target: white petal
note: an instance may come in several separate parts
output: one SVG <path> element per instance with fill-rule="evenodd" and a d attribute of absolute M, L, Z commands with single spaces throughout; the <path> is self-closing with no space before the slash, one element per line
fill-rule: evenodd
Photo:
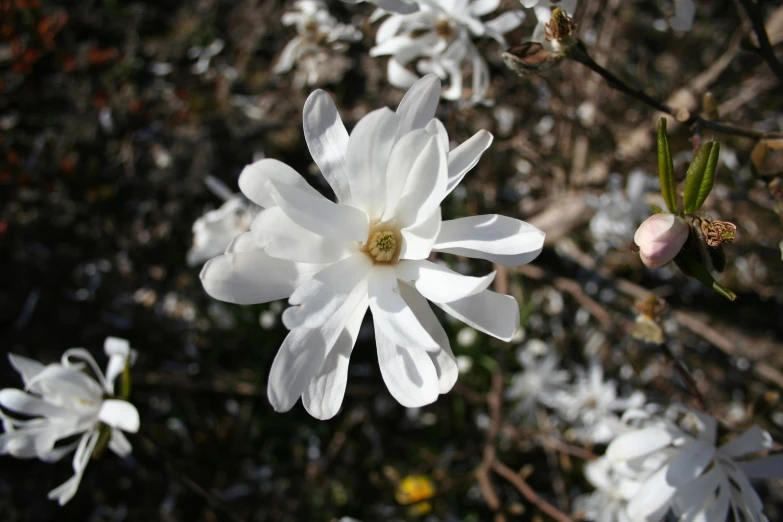
<path fill-rule="evenodd" d="M 84 435 L 79 442 L 73 459 L 72 466 L 75 472 L 74 476 L 64 483 L 48 493 L 48 498 L 52 500 L 56 499 L 61 506 L 68 502 L 74 496 L 77 491 L 85 469 L 94 450 L 99 436 L 99 432 L 96 430 Z"/>
<path fill-rule="evenodd" d="M 333 101 L 329 95 L 322 90 L 316 90 L 310 95 L 305 103 L 303 111 L 303 125 L 305 138 L 311 155 L 327 181 L 334 191 L 338 201 L 345 204 L 351 204 L 351 193 L 345 156 L 347 149 L 349 137 Z"/>
<path fill-rule="evenodd" d="M 336 415 L 342 405 L 347 382 L 349 359 L 357 338 L 359 330 L 368 307 L 368 300 L 364 298 L 352 314 L 348 323 L 316 375 L 310 382 L 302 396 L 303 405 L 310 415 L 321 420 L 330 419 Z"/>
<path fill-rule="evenodd" d="M 432 351 L 439 350 L 439 345 L 424 328 L 400 295 L 394 267 L 388 266 L 376 265 L 370 273 L 368 282 L 369 305 L 373 316 L 376 332 L 380 329 L 393 344 L 409 348 Z"/>
<path fill-rule="evenodd" d="M 441 308 L 451 315 L 478 330 L 505 341 L 510 341 L 519 326 L 519 307 L 515 299 L 510 296 L 496 293 L 489 290 L 485 290 L 477 294 L 449 303 L 435 303 Z"/>
<path fill-rule="evenodd" d="M 778 454 L 770 455 L 766 457 L 750 461 L 737 463 L 740 469 L 750 478 L 777 479 L 783 478 L 783 452 Z"/>
<path fill-rule="evenodd" d="M 26 388 L 37 393 L 37 390 L 32 388 L 28 385 L 28 381 L 32 380 L 37 374 L 44 370 L 45 366 L 37 361 L 26 357 L 9 353 L 8 355 L 9 361 L 13 367 L 20 375 Z"/>
<path fill-rule="evenodd" d="M 419 80 L 418 76 L 405 67 L 405 65 L 393 57 L 389 59 L 387 66 L 387 76 L 390 84 L 395 87 L 407 89 L 413 85 Z"/>
<path fill-rule="evenodd" d="M 268 398 L 275 411 L 282 412 L 290 410 L 303 393 L 324 363 L 330 351 L 343 331 L 356 308 L 367 295 L 367 285 L 362 281 L 353 291 L 343 306 L 319 328 L 312 329 L 300 328 L 291 331 L 285 339 L 274 360 L 270 372 L 268 384 Z"/>
<path fill-rule="evenodd" d="M 672 496 L 677 490 L 666 482 L 666 475 L 668 470 L 668 466 L 664 465 L 647 480 L 635 497 L 630 500 L 626 508 L 627 513 L 632 520 L 639 520 L 656 521 L 661 520 L 668 509 Z"/>
<path fill-rule="evenodd" d="M 488 149 L 493 140 L 493 135 L 485 130 L 480 130 L 470 138 L 452 150 L 448 156 L 448 173 L 447 194 L 451 192 L 461 181 L 467 172 L 469 172 L 477 163 L 481 157 L 484 151 Z"/>
<path fill-rule="evenodd" d="M 630 460 L 656 451 L 669 445 L 673 440 L 673 436 L 669 431 L 656 427 L 648 427 L 642 429 L 619 435 L 608 447 L 606 451 L 606 457 L 610 460 L 616 462 L 621 462 Z"/>
<path fill-rule="evenodd" d="M 514 30 L 521 25 L 525 18 L 524 12 L 520 11 L 508 11 L 503 13 L 494 19 L 489 21 L 484 24 L 488 32 L 492 31 L 500 35 L 502 35 Z"/>
<path fill-rule="evenodd" d="M 437 137 L 431 137 L 412 166 L 395 213 L 398 223 L 404 228 L 414 225 L 427 218 L 438 208 L 445 194 L 448 173 L 446 152 L 440 146 Z"/>
<path fill-rule="evenodd" d="M 99 420 L 112 427 L 131 433 L 137 433 L 140 423 L 138 411 L 133 405 L 126 401 L 120 400 L 106 399 L 103 403 L 98 415 Z"/>
<path fill-rule="evenodd" d="M 376 43 L 380 44 L 392 38 L 399 30 L 405 18 L 400 16 L 390 16 L 379 25 L 376 34 Z"/>
<path fill-rule="evenodd" d="M 414 1 L 400 0 L 374 0 L 374 3 L 383 10 L 393 13 L 402 14 L 408 14 L 416 12 L 419 8 L 418 4 Z"/>
<path fill-rule="evenodd" d="M 398 124 L 398 116 L 388 108 L 382 108 L 369 113 L 358 122 L 350 135 L 346 157 L 354 206 L 366 212 L 374 222 L 382 215 L 385 202 L 386 172 Z M 366 234 L 361 240 L 366 239 Z"/>
<path fill-rule="evenodd" d="M 321 325 L 342 306 L 358 283 L 366 278 L 373 265 L 371 259 L 362 251 L 352 256 L 328 266 L 296 288 L 289 300 L 289 304 L 294 305 L 284 311 L 282 318 L 283 323 L 289 330 L 301 327 L 315 328 Z"/>
<path fill-rule="evenodd" d="M 392 396 L 402 405 L 406 407 L 420 407 L 434 402 L 439 394 L 438 376 L 433 362 L 428 353 L 417 348 L 408 348 L 397 345 L 386 334 L 379 324 L 375 321 L 375 333 L 380 371 L 384 381 Z"/>
<path fill-rule="evenodd" d="M 443 124 L 440 120 L 433 118 L 425 127 L 425 129 L 429 134 L 437 137 L 441 146 L 443 150 L 448 152 L 450 147 L 448 133 Z"/>
<path fill-rule="evenodd" d="M 428 352 L 435 367 L 438 378 L 439 393 L 444 394 L 449 392 L 453 387 L 458 377 L 459 371 L 456 359 L 450 347 L 448 336 L 424 297 L 414 289 L 406 284 L 399 285 L 401 295 L 422 325 L 438 344 L 441 349 L 436 352 Z"/>
<path fill-rule="evenodd" d="M 474 277 L 461 275 L 445 266 L 426 260 L 402 260 L 396 266 L 397 278 L 413 286 L 427 299 L 436 303 L 449 303 L 478 293 L 489 287 L 496 275 L 494 271 L 483 277 Z"/>
<path fill-rule="evenodd" d="M 266 183 L 271 180 L 277 183 L 295 187 L 314 196 L 321 196 L 319 192 L 307 183 L 305 179 L 291 167 L 275 159 L 262 159 L 245 167 L 240 175 L 238 183 L 241 191 L 247 198 L 263 208 L 267 208 L 276 206 Z"/>
<path fill-rule="evenodd" d="M 431 74 L 425 76 L 414 83 L 410 88 L 401 101 L 396 112 L 399 118 L 399 124 L 397 134 L 398 138 L 415 129 L 424 128 L 434 116 L 439 102 L 441 87 L 440 78 Z"/>
<path fill-rule="evenodd" d="M 132 453 L 132 446 L 122 431 L 114 429 L 116 430 L 112 430 L 108 446 L 110 450 L 120 457 L 124 458 Z"/>
<path fill-rule="evenodd" d="M 28 394 L 20 390 L 16 389 L 7 388 L 0 390 L 0 406 L 20 414 L 31 416 L 62 417 L 67 417 L 75 415 L 74 411 L 51 403 Z"/>
<path fill-rule="evenodd" d="M 543 249 L 545 234 L 534 226 L 522 221 L 499 215 L 484 215 L 482 216 L 472 216 L 443 222 L 433 250 L 446 253 L 482 259 L 507 266 L 517 266 L 533 261 Z"/>
<path fill-rule="evenodd" d="M 251 231 L 241 233 L 233 239 L 226 249 L 225 254 L 256 251 L 261 249 L 261 245 L 256 243 L 251 227 Z M 283 212 L 275 207 L 269 209 L 260 211 L 259 215 L 265 212 L 270 212 L 274 211 L 283 216 Z M 275 256 L 279 258 L 284 256 Z"/>
<path fill-rule="evenodd" d="M 712 445 L 693 441 L 695 442 L 686 443 L 674 457 L 670 461 L 666 479 L 667 483 L 675 487 L 679 487 L 700 476 L 701 474 L 711 462 L 716 450 Z"/>
<path fill-rule="evenodd" d="M 359 243 L 352 241 L 346 241 L 330 237 L 325 237 L 310 231 L 298 225 L 287 216 L 283 210 L 277 207 L 262 210 L 253 220 L 251 227 L 255 249 L 262 248 L 269 256 L 293 261 L 309 263 L 331 263 L 347 257 L 358 249 Z"/>
<path fill-rule="evenodd" d="M 105 376 L 107 389 L 106 390 L 110 395 L 114 395 L 114 381 L 124 370 L 129 359 L 132 365 L 136 353 L 130 348 L 130 344 L 127 340 L 115 337 L 107 337 L 104 343 L 104 351 L 109 357 L 109 363 L 108 363 Z"/>
<path fill-rule="evenodd" d="M 474 0 L 470 5 L 470 11 L 473 15 L 478 17 L 486 15 L 494 11 L 498 8 L 500 4 L 500 0 Z"/>
<path fill-rule="evenodd" d="M 312 232 L 325 237 L 331 237 L 348 241 L 365 241 L 369 230 L 368 216 L 360 210 L 351 206 L 332 202 L 320 195 L 313 195 L 294 187 L 269 181 L 268 185 L 270 189 L 274 200 L 290 219 L 300 226 Z"/>
<path fill-rule="evenodd" d="M 740 457 L 772 448 L 774 443 L 769 433 L 755 425 L 743 432 L 743 434 L 720 447 L 720 454 L 731 457 Z"/>
<path fill-rule="evenodd" d="M 200 277 L 205 290 L 211 297 L 236 304 L 254 304 L 267 302 L 289 297 L 296 287 L 320 269 L 322 265 L 298 263 L 271 257 L 262 251 L 228 254 L 214 258 L 205 264 L 201 272 Z"/>
<path fill-rule="evenodd" d="M 441 223 L 441 209 L 438 207 L 429 218 L 425 218 L 414 225 L 403 229 L 400 231 L 403 238 L 403 243 L 400 252 L 400 259 L 404 259 L 415 260 L 428 258 L 431 253 L 440 231 Z"/>
<path fill-rule="evenodd" d="M 422 153 L 424 148 L 433 136 L 426 129 L 417 129 L 402 136 L 394 145 L 389 157 L 384 177 L 386 181 L 384 213 L 380 221 L 387 221 L 393 218 L 396 214 L 404 188 L 415 163 Z"/>
<path fill-rule="evenodd" d="M 299 48 L 304 41 L 302 37 L 297 36 L 287 43 L 281 52 L 276 63 L 273 68 L 273 72 L 276 74 L 282 74 L 292 69 L 296 61 Z"/>

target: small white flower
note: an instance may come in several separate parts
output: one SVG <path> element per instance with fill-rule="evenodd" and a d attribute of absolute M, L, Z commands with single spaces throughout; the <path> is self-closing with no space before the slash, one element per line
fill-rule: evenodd
<path fill-rule="evenodd" d="M 209 176 L 206 181 L 209 188 L 219 197 L 224 199 L 225 203 L 217 209 L 210 211 L 195 221 L 192 228 L 193 232 L 193 244 L 187 256 L 188 265 L 194 266 L 224 252 L 234 238 L 249 229 L 252 221 L 259 209 L 240 194 L 231 194 L 230 190 L 221 182 L 215 178 Z"/>
<path fill-rule="evenodd" d="M 572 432 L 579 440 L 596 443 L 606 443 L 623 430 L 617 413 L 642 406 L 645 402 L 645 395 L 638 390 L 625 399 L 617 396 L 617 383 L 613 380 L 604 381 L 602 368 L 598 360 L 592 360 L 586 373 L 581 367 L 576 370 L 576 382 L 565 390 L 560 390 L 553 394 L 549 405 L 555 409 L 563 419 L 576 425 Z"/>
<path fill-rule="evenodd" d="M 297 70 L 294 80 L 295 88 L 339 81 L 351 65 L 350 60 L 342 54 L 347 48 L 346 42 L 355 42 L 361 40 L 361 32 L 353 26 L 340 23 L 329 12 L 327 5 L 322 0 L 297 0 L 294 4 L 294 10 L 284 13 L 282 20 L 283 25 L 295 27 L 298 34 L 283 49 L 273 70 L 276 75 L 286 73 L 296 66 Z"/>
<path fill-rule="evenodd" d="M 203 285 L 211 297 L 239 304 L 260 303 L 290 297 L 282 322 L 291 330 L 272 365 L 268 385 L 269 400 L 277 411 L 288 411 L 301 396 L 305 407 L 316 418 L 327 419 L 337 414 L 344 395 L 349 357 L 367 308 L 372 312 L 381 374 L 391 394 L 405 407 L 418 407 L 434 402 L 440 394 L 450 391 L 459 371 L 446 334 L 426 300 L 430 301 L 473 328 L 508 341 L 518 328 L 519 308 L 514 298 L 487 290 L 495 276 L 466 277 L 427 259 L 434 251 L 479 258 L 513 267 L 532 261 L 541 251 L 545 234 L 525 222 L 499 215 L 474 216 L 442 222 L 440 204 L 489 147 L 493 136 L 484 130 L 449 152 L 446 128 L 433 117 L 440 97 L 440 81 L 431 74 L 413 85 L 394 112 L 384 107 L 361 118 L 349 136 L 329 95 L 319 90 L 311 94 L 304 106 L 303 127 L 309 150 L 336 196 L 337 203 L 325 198 L 290 167 L 274 159 L 264 159 L 245 168 L 238 183 L 243 193 L 264 209 L 251 224 L 251 231 L 237 237 L 224 255 L 207 262 L 201 274 Z"/>
<path fill-rule="evenodd" d="M 499 5 L 499 0 L 454 1 L 450 0 L 420 0 L 420 10 L 410 14 L 393 14 L 380 25 L 376 37 L 376 46 L 369 51 L 371 56 L 390 56 L 387 71 L 389 82 L 395 87 L 408 88 L 423 74 L 434 73 L 444 80 L 449 79 L 449 88 L 443 92 L 443 98 L 456 101 L 462 97 L 462 65 L 470 62 L 472 69 L 472 90 L 471 103 L 485 102 L 490 79 L 488 65 L 472 41 L 473 37 L 489 37 L 498 41 L 502 48 L 506 46 L 502 35 L 518 27 L 524 19 L 523 11 L 507 11 L 491 21 L 484 22 L 479 18 L 496 10 Z M 415 64 L 418 75 L 408 68 L 408 64 Z"/>
<path fill-rule="evenodd" d="M 9 354 L 10 363 L 21 374 L 26 391 L 8 388 L 0 390 L 0 405 L 4 409 L 31 418 L 27 420 L 16 419 L 0 409 L 0 415 L 5 433 L 0 436 L 0 455 L 8 454 L 18 458 L 38 458 L 46 462 L 54 462 L 75 450 L 73 461 L 74 476 L 48 494 L 62 506 L 75 495 L 87 464 L 102 434 L 107 430 L 109 434 L 108 447 L 117 455 L 123 457 L 131 454 L 131 445 L 121 431 L 136 433 L 139 427 L 139 416 L 135 407 L 127 401 L 115 399 L 114 379 L 121 374 L 128 363 L 133 361 L 135 354 L 126 340 L 110 337 L 105 340 L 104 349 L 110 359 L 104 376 L 88 350 L 80 348 L 69 349 L 64 353 L 60 362 L 45 366 L 29 358 Z M 78 440 L 70 444 L 56 446 L 56 442 L 78 435 Z M 90 370 L 95 376 L 88 375 L 85 370 Z"/>
<path fill-rule="evenodd" d="M 191 72 L 196 75 L 202 75 L 208 72 L 212 59 L 218 55 L 223 49 L 225 44 L 222 39 L 216 39 L 205 47 L 199 46 L 195 46 L 190 48 L 187 53 L 188 58 L 198 60 L 191 66 Z"/>
<path fill-rule="evenodd" d="M 625 465 L 628 469 L 641 470 L 649 473 L 638 492 L 629 499 L 626 513 L 633 520 L 658 521 L 670 510 L 682 521 L 698 520 L 711 521 L 726 520 L 730 509 L 734 520 L 760 522 L 768 520 L 763 514 L 763 504 L 748 480 L 754 478 L 783 478 L 783 454 L 779 453 L 754 460 L 746 460 L 747 456 L 771 449 L 774 443 L 766 431 L 754 426 L 722 446 L 716 446 L 717 421 L 705 413 L 692 411 L 678 405 L 668 409 L 665 417 L 654 416 L 644 419 L 637 428 L 617 437 L 607 448 L 606 457 L 616 465 Z"/>
<path fill-rule="evenodd" d="M 552 399 L 558 392 L 562 392 L 570 378 L 569 372 L 559 368 L 560 359 L 555 353 L 551 353 L 547 345 L 538 339 L 532 339 L 516 352 L 519 364 L 523 367 L 523 371 L 515 374 L 505 396 L 512 401 L 518 401 L 514 411 L 518 414 L 526 415 L 531 413 L 537 403 L 553 406 Z"/>

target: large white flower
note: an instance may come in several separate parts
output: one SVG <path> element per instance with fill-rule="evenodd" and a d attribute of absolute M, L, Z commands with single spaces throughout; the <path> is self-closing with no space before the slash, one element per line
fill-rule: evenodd
<path fill-rule="evenodd" d="M 376 46 L 369 51 L 371 56 L 390 56 L 387 70 L 389 82 L 398 88 L 409 88 L 422 74 L 435 73 L 443 80 L 449 79 L 449 88 L 442 93 L 445 99 L 458 100 L 462 95 L 462 68 L 464 63 L 470 63 L 472 68 L 472 91 L 471 102 L 484 102 L 490 79 L 488 65 L 472 41 L 474 37 L 492 37 L 505 47 L 503 35 L 519 26 L 524 19 L 523 11 L 509 11 L 488 22 L 483 22 L 480 17 L 495 11 L 501 0 L 420 0 L 420 10 L 410 14 L 393 14 L 380 25 L 376 37 Z M 414 73 L 407 66 L 414 63 L 419 74 Z"/>
<path fill-rule="evenodd" d="M 236 236 L 248 230 L 251 222 L 258 210 L 256 206 L 252 204 L 241 194 L 232 194 L 224 184 L 215 178 L 209 176 L 206 180 L 207 186 L 219 197 L 225 201 L 219 208 L 208 212 L 195 221 L 192 228 L 193 234 L 193 244 L 187 256 L 187 263 L 192 266 L 203 262 L 222 253 Z"/>
<path fill-rule="evenodd" d="M 607 448 L 606 457 L 617 465 L 622 464 L 631 469 L 644 469 L 651 473 L 637 492 L 629 501 L 626 511 L 631 520 L 659 521 L 669 509 L 683 522 L 696 520 L 711 521 L 726 520 L 730 509 L 734 520 L 761 522 L 767 520 L 763 513 L 763 504 L 748 480 L 754 478 L 783 478 L 783 454 L 777 454 L 754 460 L 746 460 L 747 456 L 773 448 L 771 436 L 755 425 L 734 439 L 720 446 L 716 445 L 717 423 L 713 417 L 678 406 L 669 409 L 666 417 L 652 416 L 635 429 L 617 437 Z"/>
<path fill-rule="evenodd" d="M 67 454 L 75 450 L 73 461 L 74 476 L 48 494 L 62 506 L 75 495 L 87 464 L 100 440 L 108 436 L 108 447 L 116 454 L 124 457 L 131 453 L 131 446 L 122 431 L 136 433 L 139 427 L 139 416 L 135 407 L 127 401 L 115 399 L 114 381 L 136 354 L 124 339 L 109 337 L 105 342 L 104 348 L 109 360 L 105 376 L 87 350 L 80 348 L 69 349 L 63 354 L 61 362 L 45 366 L 29 358 L 9 354 L 10 363 L 21 374 L 26 391 L 7 388 L 0 391 L 0 407 L 30 418 L 25 420 L 17 419 L 0 409 L 5 434 L 0 435 L 0 454 L 7 454 L 20 458 L 38 458 L 47 462 L 57 461 Z M 66 445 L 56 445 L 59 441 L 79 435 L 78 440 Z M 93 371 L 94 376 L 89 375 L 85 370 Z"/>
<path fill-rule="evenodd" d="M 320 0 L 297 0 L 294 4 L 294 9 L 285 13 L 282 18 L 283 25 L 295 27 L 298 34 L 283 49 L 273 70 L 276 75 L 288 72 L 296 65 L 298 70 L 293 81 L 297 88 L 324 83 L 339 81 L 351 64 L 350 60 L 342 54 L 347 48 L 347 42 L 355 42 L 361 40 L 361 32 L 351 25 L 343 24 L 331 15 L 326 4 Z"/>
<path fill-rule="evenodd" d="M 499 215 L 475 216 L 441 222 L 440 203 L 478 161 L 493 139 L 485 130 L 449 152 L 447 131 L 434 116 L 440 93 L 440 81 L 430 74 L 412 86 L 395 112 L 383 107 L 361 118 L 349 136 L 330 97 L 321 90 L 313 92 L 305 103 L 303 119 L 304 134 L 312 156 L 336 195 L 337 203 L 326 199 L 289 166 L 269 158 L 245 167 L 238 184 L 245 195 L 264 208 L 251 224 L 251 232 L 238 236 L 224 255 L 207 262 L 201 276 L 205 289 L 212 297 L 239 304 L 260 303 L 288 297 L 292 306 L 283 313 L 283 322 L 291 330 L 272 365 L 268 385 L 269 400 L 277 411 L 288 411 L 301 396 L 305 407 L 313 416 L 323 419 L 333 417 L 341 406 L 346 384 L 348 360 L 366 309 L 372 311 L 381 373 L 392 395 L 406 407 L 419 407 L 435 401 L 439 393 L 449 392 L 459 373 L 446 333 L 426 301 L 430 301 L 474 328 L 507 341 L 518 328 L 519 308 L 514 298 L 487 290 L 495 275 L 468 278 L 427 259 L 435 251 L 479 258 L 513 267 L 533 260 L 542 249 L 544 234 L 529 224 Z"/>
<path fill-rule="evenodd" d="M 614 380 L 604 380 L 603 370 L 598 360 L 592 360 L 587 371 L 577 368 L 575 383 L 565 390 L 561 390 L 553 394 L 549 403 L 566 421 L 576 424 L 571 433 L 581 440 L 596 443 L 604 443 L 609 441 L 623 429 L 617 413 L 640 407 L 645 403 L 645 395 L 638 390 L 627 397 L 618 397 L 617 384 Z"/>

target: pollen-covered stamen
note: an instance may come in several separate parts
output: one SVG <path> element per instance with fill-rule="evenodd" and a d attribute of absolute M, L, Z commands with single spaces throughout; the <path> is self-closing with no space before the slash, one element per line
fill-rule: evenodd
<path fill-rule="evenodd" d="M 445 18 L 439 18 L 435 24 L 434 29 L 435 33 L 440 37 L 447 40 L 451 39 L 454 33 L 454 27 L 452 23 L 449 19 Z"/>
<path fill-rule="evenodd" d="M 380 230 L 375 232 L 370 236 L 367 247 L 369 253 L 376 262 L 388 262 L 393 260 L 397 247 L 397 242 L 394 233 L 389 230 Z"/>

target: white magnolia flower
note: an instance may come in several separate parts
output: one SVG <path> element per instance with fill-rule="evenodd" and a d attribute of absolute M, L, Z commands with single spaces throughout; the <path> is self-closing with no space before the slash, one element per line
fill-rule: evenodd
<path fill-rule="evenodd" d="M 554 408 L 565 421 L 576 424 L 572 432 L 579 440 L 596 443 L 605 443 L 615 437 L 623 428 L 617 413 L 642 406 L 645 402 L 645 394 L 639 391 L 633 393 L 627 398 L 617 397 L 617 383 L 613 380 L 604 381 L 602 367 L 598 361 L 592 360 L 587 371 L 581 368 L 576 369 L 576 382 L 566 389 L 557 391 L 551 398 L 550 406 Z"/>
<path fill-rule="evenodd" d="M 604 457 L 587 463 L 585 467 L 585 476 L 589 483 L 596 489 L 591 493 L 577 497 L 574 502 L 575 511 L 583 513 L 584 518 L 596 522 L 643 522 L 640 520 L 631 518 L 626 512 L 628 500 L 638 494 L 642 484 L 641 473 L 621 467 L 615 466 L 613 462 Z"/>
<path fill-rule="evenodd" d="M 488 65 L 472 41 L 474 37 L 492 37 L 505 47 L 505 41 L 502 35 L 518 27 L 524 19 L 523 11 L 509 11 L 488 22 L 483 22 L 480 17 L 495 11 L 501 0 L 420 0 L 420 10 L 411 14 L 393 14 L 380 25 L 376 37 L 376 46 L 369 51 L 371 56 L 390 56 L 387 70 L 389 82 L 398 88 L 408 88 L 423 74 L 434 73 L 444 80 L 449 79 L 449 88 L 443 92 L 443 98 L 457 101 L 462 95 L 462 68 L 464 63 L 470 63 L 472 68 L 472 103 L 484 102 L 490 79 Z M 408 64 L 415 64 L 418 75 L 408 68 Z"/>
<path fill-rule="evenodd" d="M 563 391 L 570 379 L 569 373 L 565 370 L 559 368 L 560 358 L 554 353 L 550 352 L 548 347 L 539 340 L 530 340 L 517 353 L 518 361 L 524 370 L 514 375 L 505 396 L 512 401 L 518 401 L 515 412 L 519 414 L 530 414 L 537 403 L 553 406 L 552 398 L 558 393 Z M 542 345 L 546 347 L 544 352 L 538 347 Z"/>
<path fill-rule="evenodd" d="M 538 21 L 531 39 L 533 41 L 542 43 L 548 50 L 555 51 L 556 42 L 549 41 L 546 37 L 546 25 L 550 22 L 552 9 L 556 7 L 562 9 L 569 17 L 573 17 L 576 9 L 577 0 L 520 0 L 524 8 L 533 8 Z"/>
<path fill-rule="evenodd" d="M 305 407 L 314 417 L 325 419 L 337 414 L 345 391 L 348 360 L 367 307 L 373 315 L 380 370 L 391 394 L 405 407 L 419 407 L 437 400 L 438 394 L 450 391 L 459 371 L 446 334 L 426 300 L 430 300 L 471 327 L 507 341 L 518 328 L 519 308 L 514 298 L 487 290 L 495 274 L 469 278 L 428 260 L 433 252 L 451 253 L 514 266 L 532 261 L 542 250 L 544 234 L 529 224 L 499 215 L 475 216 L 441 222 L 440 204 L 478 160 L 491 143 L 493 136 L 484 130 L 449 152 L 446 129 L 434 116 L 440 94 L 440 81 L 432 74 L 415 83 L 395 112 L 383 107 L 361 118 L 349 136 L 329 95 L 315 90 L 305 104 L 303 118 L 304 133 L 310 152 L 336 196 L 337 203 L 326 199 L 295 171 L 277 160 L 265 159 L 248 166 L 240 176 L 239 185 L 244 194 L 264 208 L 251 224 L 251 231 L 236 238 L 225 254 L 206 263 L 201 276 L 206 291 L 215 298 L 239 304 L 261 303 L 291 296 L 282 321 L 291 330 L 273 363 L 268 384 L 269 400 L 277 411 L 288 411 L 301 396 Z"/>
<path fill-rule="evenodd" d="M 139 427 L 139 416 L 135 407 L 127 401 L 115 399 L 114 380 L 136 356 L 126 340 L 110 337 L 105 340 L 104 351 L 110 357 L 105 376 L 87 350 L 80 348 L 69 349 L 64 353 L 60 362 L 45 366 L 36 361 L 9 353 L 10 364 L 21 374 L 26 391 L 7 388 L 0 391 L 0 405 L 3 409 L 25 416 L 26 420 L 17 419 L 0 409 L 0 415 L 5 433 L 0 436 L 0 454 L 8 454 L 18 458 L 38 458 L 47 462 L 54 462 L 75 450 L 73 461 L 74 476 L 47 495 L 62 506 L 75 495 L 87 464 L 100 440 L 108 436 L 108 448 L 121 457 L 131 454 L 131 446 L 122 431 L 136 433 Z M 58 442 L 76 436 L 80 438 L 69 444 L 55 446 Z M 89 375 L 86 370 L 92 371 L 94 376 Z"/>
<path fill-rule="evenodd" d="M 259 209 L 240 194 L 233 194 L 224 184 L 214 177 L 208 176 L 206 180 L 207 186 L 219 197 L 226 202 L 218 208 L 208 212 L 193 223 L 193 244 L 187 256 L 187 261 L 190 266 L 196 265 L 224 252 L 234 238 L 238 235 L 247 231 L 253 218 Z"/>
<path fill-rule="evenodd" d="M 326 3 L 320 0 L 297 0 L 294 4 L 294 10 L 284 13 L 282 20 L 283 25 L 295 27 L 298 34 L 284 48 L 273 71 L 276 75 L 288 72 L 296 65 L 297 71 L 294 81 L 295 87 L 311 86 L 321 83 L 338 82 L 351 65 L 351 61 L 342 54 L 347 48 L 346 42 L 355 42 L 361 39 L 361 32 L 353 26 L 340 23 L 330 14 Z"/>
<path fill-rule="evenodd" d="M 748 480 L 754 478 L 783 478 L 783 454 L 776 454 L 753 460 L 746 460 L 747 456 L 771 449 L 774 444 L 769 434 L 755 425 L 734 439 L 720 446 L 716 445 L 717 422 L 713 417 L 678 406 L 670 408 L 666 417 L 650 416 L 635 429 L 617 437 L 607 448 L 606 457 L 617 465 L 622 464 L 629 469 L 644 470 L 650 475 L 642 483 L 638 492 L 629 499 L 626 513 L 631 519 L 651 522 L 660 520 L 670 509 L 680 521 L 726 521 L 730 509 L 734 520 L 760 522 L 768 520 L 763 514 L 763 504 Z"/>

